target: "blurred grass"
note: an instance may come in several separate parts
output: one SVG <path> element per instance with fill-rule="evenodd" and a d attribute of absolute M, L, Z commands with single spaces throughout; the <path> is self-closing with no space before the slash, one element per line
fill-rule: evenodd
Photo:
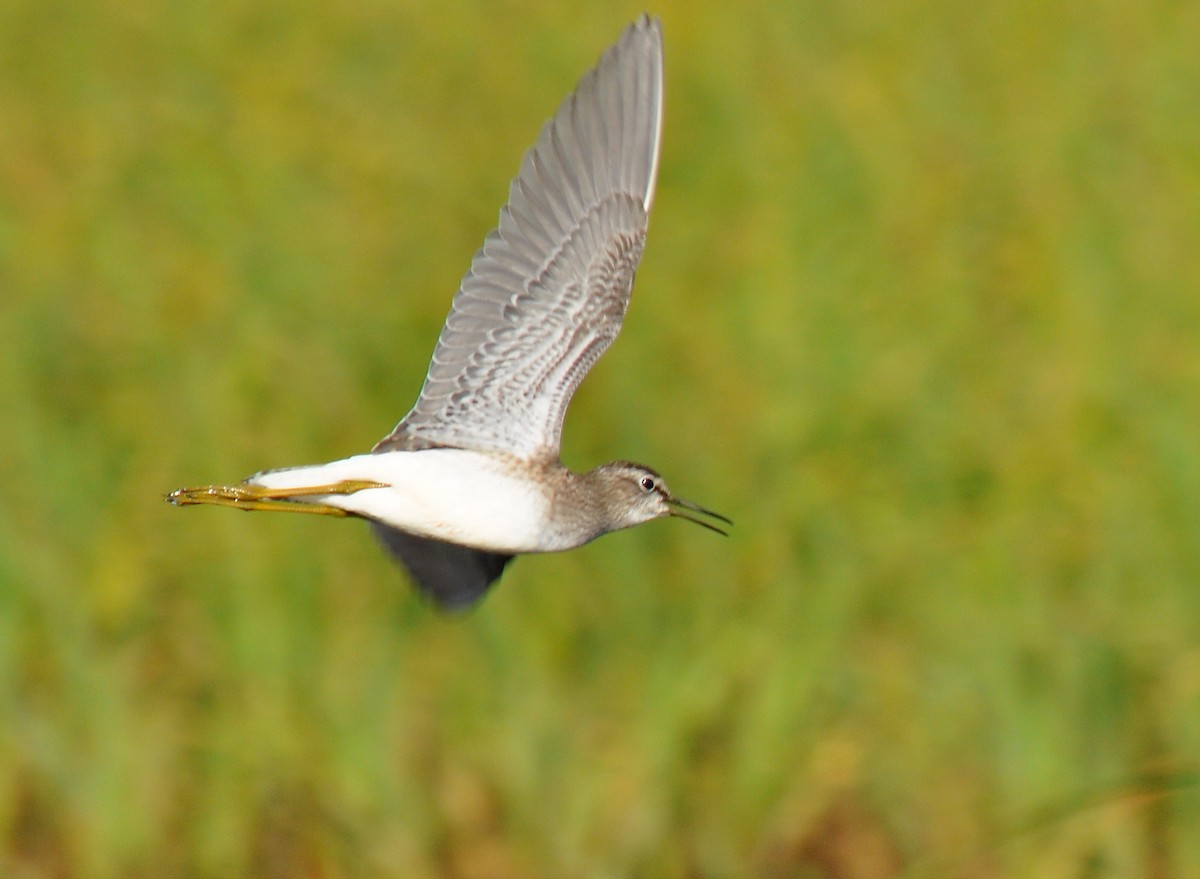
<path fill-rule="evenodd" d="M 369 448 L 413 400 L 451 295 L 541 121 L 639 8 L 576 3 L 500 5 L 16 2 L 0 7 L 0 820 L 0 875 L 19 877 L 233 876 L 573 877 L 1184 876 L 1200 873 L 1200 454 L 1200 64 L 1197 4 L 951 3 L 942 0 L 666 5 L 667 130 L 654 222 L 627 329 L 582 390 L 568 421 L 565 459 L 577 468 L 623 456 L 661 468 L 678 490 L 738 520 L 729 542 L 671 523 L 618 534 L 571 554 L 519 560 L 476 614 L 445 620 L 420 604 L 360 526 L 167 508 L 162 492 L 279 465 L 332 459 Z"/>

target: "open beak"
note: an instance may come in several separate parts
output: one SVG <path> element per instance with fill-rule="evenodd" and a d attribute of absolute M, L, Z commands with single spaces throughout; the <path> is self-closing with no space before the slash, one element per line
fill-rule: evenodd
<path fill-rule="evenodd" d="M 666 502 L 673 508 L 668 512 L 671 516 L 687 520 L 724 536 L 728 536 L 728 531 L 723 528 L 704 520 L 680 511 L 682 509 L 706 516 L 732 526 L 732 520 L 720 514 L 688 501 L 675 497 L 669 497 Z"/>

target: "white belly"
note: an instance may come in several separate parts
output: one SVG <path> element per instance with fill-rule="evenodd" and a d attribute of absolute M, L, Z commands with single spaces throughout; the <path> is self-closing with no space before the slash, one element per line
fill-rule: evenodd
<path fill-rule="evenodd" d="M 376 520 L 411 533 L 498 552 L 515 553 L 563 549 L 546 540 L 551 496 L 527 478 L 531 474 L 511 469 L 510 461 L 484 453 L 453 449 L 433 449 L 413 452 L 403 451 L 360 455 L 326 464 L 264 472 L 249 478 L 246 482 L 276 489 L 335 484 L 349 479 L 384 483 L 386 488 L 368 489 L 345 495 L 316 495 L 298 500 L 341 508 Z"/>

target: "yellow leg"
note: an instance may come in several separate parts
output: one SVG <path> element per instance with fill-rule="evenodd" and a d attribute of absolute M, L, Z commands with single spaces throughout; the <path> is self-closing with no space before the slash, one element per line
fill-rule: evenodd
<path fill-rule="evenodd" d="M 244 483 L 232 486 L 217 485 L 191 488 L 182 488 L 172 492 L 165 497 L 168 502 L 178 506 L 203 504 L 225 506 L 248 511 L 283 511 L 338 516 L 352 515 L 344 509 L 323 504 L 298 502 L 293 499 L 323 495 L 352 494 L 360 490 L 388 487 L 384 484 L 362 480 L 350 480 L 326 485 L 291 488 L 272 488 Z"/>

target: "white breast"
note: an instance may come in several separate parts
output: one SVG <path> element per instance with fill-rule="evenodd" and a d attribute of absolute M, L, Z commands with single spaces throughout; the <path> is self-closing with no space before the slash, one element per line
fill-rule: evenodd
<path fill-rule="evenodd" d="M 512 553 L 544 551 L 561 548 L 548 539 L 550 493 L 528 479 L 532 474 L 502 457 L 459 449 L 433 449 L 414 452 L 402 451 L 360 455 L 326 464 L 263 472 L 246 481 L 274 489 L 329 485 L 348 480 L 362 480 L 383 483 L 385 488 L 363 490 L 349 495 L 315 495 L 302 500 L 341 508 L 382 522 L 411 533 L 493 551 Z"/>

